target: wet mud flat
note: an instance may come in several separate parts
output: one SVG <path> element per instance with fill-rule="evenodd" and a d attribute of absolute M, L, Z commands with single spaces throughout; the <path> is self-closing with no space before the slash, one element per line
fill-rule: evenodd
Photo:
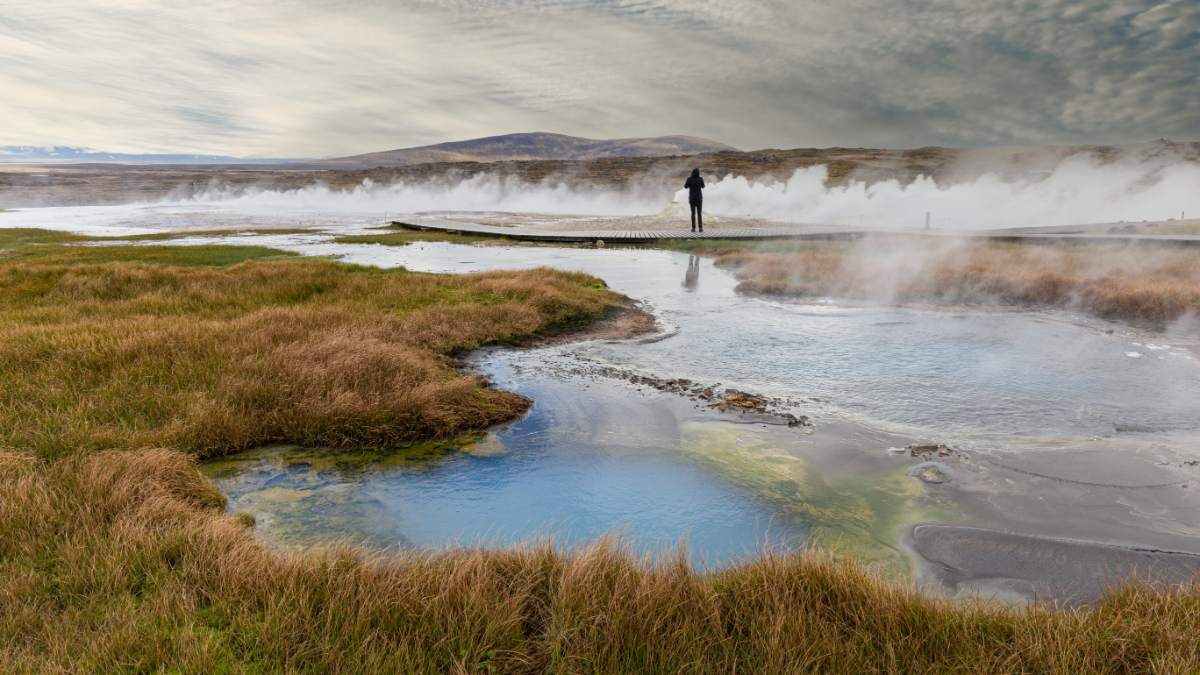
<path fill-rule="evenodd" d="M 913 527 L 903 545 L 913 557 L 917 579 L 928 590 L 959 597 L 976 595 L 1003 599 L 1080 605 L 1096 600 L 1106 591 L 1134 579 L 1161 588 L 1200 579 L 1200 534 L 1191 515 L 1200 511 L 1194 465 L 1165 448 L 1135 439 L 1117 437 L 1073 442 L 1051 451 L 992 449 L 924 451 L 914 472 L 927 483 L 926 488 L 954 504 L 956 520 L 929 520 Z M 927 480 L 929 470 L 937 479 Z"/>
<path fill-rule="evenodd" d="M 1027 535 L 983 528 L 949 525 L 926 524 L 916 526 L 910 534 L 910 545 L 923 562 L 926 574 L 956 597 L 975 596 L 1032 601 L 1050 601 L 1067 605 L 1082 605 L 1097 600 L 1106 592 L 1134 579 L 1160 589 L 1187 583 L 1200 576 L 1200 554 Z"/>

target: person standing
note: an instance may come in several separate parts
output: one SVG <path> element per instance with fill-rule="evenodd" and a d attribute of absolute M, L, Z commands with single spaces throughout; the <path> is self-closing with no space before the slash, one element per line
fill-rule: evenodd
<path fill-rule="evenodd" d="M 694 232 L 698 231 L 703 233 L 702 210 L 703 195 L 702 191 L 705 186 L 704 181 L 700 175 L 698 168 L 694 168 L 691 174 L 685 182 L 684 187 L 689 190 L 689 203 L 691 215 L 691 231 Z"/>

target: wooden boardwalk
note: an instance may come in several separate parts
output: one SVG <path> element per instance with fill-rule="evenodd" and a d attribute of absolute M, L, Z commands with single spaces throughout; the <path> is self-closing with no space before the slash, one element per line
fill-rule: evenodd
<path fill-rule="evenodd" d="M 895 237 L 923 239 L 949 239 L 960 238 L 1007 242 L 1048 243 L 1117 243 L 1180 246 L 1200 246 L 1200 235 L 1103 234 L 1058 232 L 957 232 L 910 230 L 867 230 L 812 226 L 761 228 L 734 228 L 695 233 L 685 230 L 541 230 L 529 227 L 488 225 L 460 220 L 439 219 L 435 221 L 392 221 L 392 225 L 412 230 L 456 234 L 481 235 L 521 241 L 576 243 L 649 244 L 661 241 L 714 240 L 847 240 L 868 237 Z"/>
<path fill-rule="evenodd" d="M 684 229 L 674 230 L 542 230 L 520 226 L 507 227 L 453 220 L 409 222 L 392 221 L 392 225 L 412 230 L 461 234 L 483 235 L 516 240 L 573 243 L 594 243 L 598 241 L 631 244 L 650 243 L 663 240 L 747 240 L 851 238 L 862 235 L 857 232 L 845 232 L 832 227 L 827 231 L 800 230 L 796 228 L 735 228 L 696 233 Z"/>

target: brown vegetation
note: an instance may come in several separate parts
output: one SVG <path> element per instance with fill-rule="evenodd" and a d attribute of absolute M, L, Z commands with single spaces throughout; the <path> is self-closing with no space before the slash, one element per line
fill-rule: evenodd
<path fill-rule="evenodd" d="M 772 553 L 720 573 L 700 573 L 681 559 L 639 560 L 610 540 L 565 553 L 544 543 L 523 548 L 373 553 L 352 546 L 287 553 L 265 547 L 248 528 L 253 519 L 224 512 L 225 499 L 197 471 L 194 458 L 276 440 L 329 445 L 387 445 L 479 428 L 521 410 L 525 403 L 454 369 L 453 354 L 485 343 L 521 340 L 601 315 L 617 305 L 617 297 L 588 277 L 544 270 L 451 277 L 357 268 L 322 261 L 258 260 L 222 267 L 232 258 L 263 258 L 269 251 L 127 246 L 67 251 L 54 236 L 25 232 L 0 267 L 0 510 L 0 672 L 1033 672 L 1187 672 L 1200 667 L 1200 595 L 1193 588 L 1161 593 L 1133 586 L 1110 594 L 1096 607 L 1070 612 L 1048 608 L 949 603 L 814 552 Z"/>
<path fill-rule="evenodd" d="M 1070 307 L 1110 318 L 1165 322 L 1200 311 L 1200 250 L 1192 248 L 1167 249 L 1156 247 L 1091 245 L 1067 246 L 929 241 L 914 246 L 911 241 L 870 239 L 857 243 L 825 242 L 760 249 L 726 249 L 717 251 L 716 264 L 733 269 L 740 281 L 738 289 L 743 292 L 797 296 L 834 296 L 894 302 L 992 303 Z"/>
<path fill-rule="evenodd" d="M 565 554 L 545 545 L 503 550 L 464 549 L 379 555 L 346 548 L 288 554 L 264 548 L 238 519 L 219 510 L 221 500 L 185 455 L 165 449 L 80 455 L 48 463 L 23 453 L 0 453 L 0 670 L 13 671 L 340 672 L 1066 672 L 1191 672 L 1200 664 L 1200 594 L 1129 589 L 1114 593 L 1093 609 L 1068 612 L 1039 607 L 952 604 L 888 583 L 852 564 L 809 553 L 770 554 L 720 573 L 700 574 L 677 557 L 651 564 L 606 541 Z"/>
<path fill-rule="evenodd" d="M 545 270 L 454 277 L 359 268 L 314 261 L 247 262 L 232 267 L 193 269 L 129 263 L 67 264 L 55 255 L 0 267 L 0 444 L 53 456 L 112 448 L 167 446 L 208 456 L 277 441 L 320 446 L 393 446 L 425 439 L 451 437 L 510 419 L 528 405 L 521 397 L 481 386 L 479 378 L 458 371 L 452 354 L 488 343 L 516 341 L 593 319 L 617 306 L 619 298 L 588 277 Z M 203 248 L 124 247 L 191 259 Z M 122 260 L 124 248 L 82 249 Z"/>

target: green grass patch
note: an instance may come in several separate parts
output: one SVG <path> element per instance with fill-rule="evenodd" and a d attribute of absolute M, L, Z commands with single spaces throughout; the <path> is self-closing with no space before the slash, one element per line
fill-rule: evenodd
<path fill-rule="evenodd" d="M 187 237 L 216 237 L 242 235 L 271 235 L 310 234 L 319 232 L 319 228 L 274 228 L 234 229 L 217 229 L 163 232 L 150 234 L 95 238 L 95 240 L 132 241 L 167 241 Z"/>
<path fill-rule="evenodd" d="M 61 244 L 93 240 L 88 237 L 70 233 L 34 228 L 0 228 L 0 250 L 17 248 L 42 244 Z"/>
<path fill-rule="evenodd" d="M 379 233 L 337 236 L 332 240 L 336 243 L 353 244 L 377 244 L 391 246 L 404 246 L 417 242 L 441 242 L 467 244 L 496 243 L 515 243 L 508 240 L 487 235 L 459 234 L 454 233 L 407 230 L 388 227 L 379 229 L 388 231 Z"/>
<path fill-rule="evenodd" d="M 0 254 L 0 262 L 22 260 L 47 265 L 95 264 L 121 262 L 172 265 L 190 267 L 201 266 L 220 267 L 246 261 L 293 257 L 298 254 L 260 246 L 213 245 L 189 246 L 126 246 L 76 246 L 40 247 L 36 249 L 15 252 L 7 256 Z"/>
<path fill-rule="evenodd" d="M 125 262 L 187 266 L 225 266 L 251 260 L 291 257 L 296 254 L 266 247 L 243 245 L 159 246 L 122 244 L 128 241 L 153 241 L 179 238 L 179 233 L 166 233 L 133 237 L 96 237 L 32 228 L 0 229 L 0 263 L 29 262 L 50 265 L 65 265 Z"/>

